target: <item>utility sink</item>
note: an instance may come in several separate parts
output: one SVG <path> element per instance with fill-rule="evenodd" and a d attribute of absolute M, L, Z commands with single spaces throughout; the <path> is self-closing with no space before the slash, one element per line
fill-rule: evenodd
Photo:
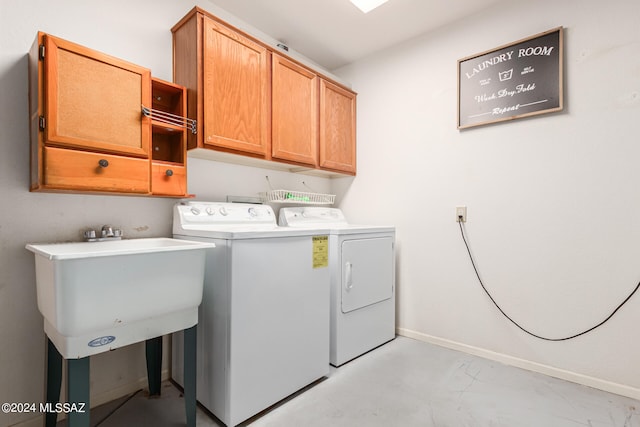
<path fill-rule="evenodd" d="M 65 359 L 84 357 L 195 326 L 198 320 L 198 308 L 202 299 L 206 251 L 215 244 L 166 238 L 137 239 L 73 243 L 29 244 L 25 247 L 35 254 L 37 297 L 38 308 L 44 317 L 45 332 Z"/>

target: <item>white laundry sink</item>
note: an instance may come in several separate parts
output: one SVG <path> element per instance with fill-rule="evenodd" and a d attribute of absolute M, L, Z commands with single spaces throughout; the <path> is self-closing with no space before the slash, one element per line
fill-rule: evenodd
<path fill-rule="evenodd" d="M 44 330 L 64 358 L 79 358 L 113 349 L 194 326 L 198 319 L 198 308 L 202 299 L 205 258 L 205 251 L 214 244 L 166 238 L 137 239 L 90 242 L 41 244 L 29 244 L 25 247 L 35 254 L 37 297 L 38 308 L 44 317 Z"/>

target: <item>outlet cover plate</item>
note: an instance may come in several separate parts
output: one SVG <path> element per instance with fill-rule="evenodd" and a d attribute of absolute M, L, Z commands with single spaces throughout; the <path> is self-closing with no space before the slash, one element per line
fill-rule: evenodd
<path fill-rule="evenodd" d="M 467 207 L 465 206 L 457 206 L 456 209 L 456 222 L 466 222 L 467 218 Z"/>

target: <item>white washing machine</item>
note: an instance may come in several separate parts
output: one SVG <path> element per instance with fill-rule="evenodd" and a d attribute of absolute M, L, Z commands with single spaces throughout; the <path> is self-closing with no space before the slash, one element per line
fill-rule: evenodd
<path fill-rule="evenodd" d="M 193 201 L 175 205 L 174 211 L 173 235 L 182 239 L 216 243 L 216 247 L 208 250 L 202 303 L 200 307 L 197 334 L 197 400 L 226 425 L 235 426 L 329 373 L 329 302 L 328 233 L 279 227 L 271 206 L 233 203 L 199 202 Z M 174 334 L 172 376 L 176 382 L 183 385 L 181 334 Z"/>
<path fill-rule="evenodd" d="M 279 225 L 297 229 L 314 229 L 318 232 L 328 232 L 330 236 L 329 245 L 329 262 L 331 271 L 330 352 L 330 363 L 335 366 L 339 366 L 395 338 L 395 227 L 353 225 L 348 223 L 341 209 L 321 207 L 294 207 L 280 209 Z"/>

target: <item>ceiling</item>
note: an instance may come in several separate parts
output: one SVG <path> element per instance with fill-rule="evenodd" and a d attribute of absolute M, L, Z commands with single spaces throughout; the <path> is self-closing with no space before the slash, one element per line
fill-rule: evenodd
<path fill-rule="evenodd" d="M 264 33 L 286 44 L 293 50 L 305 56 L 328 70 L 332 70 L 404 41 L 464 18 L 503 0 L 391 0 L 365 15 L 348 0 L 210 0 L 211 2 Z"/>

